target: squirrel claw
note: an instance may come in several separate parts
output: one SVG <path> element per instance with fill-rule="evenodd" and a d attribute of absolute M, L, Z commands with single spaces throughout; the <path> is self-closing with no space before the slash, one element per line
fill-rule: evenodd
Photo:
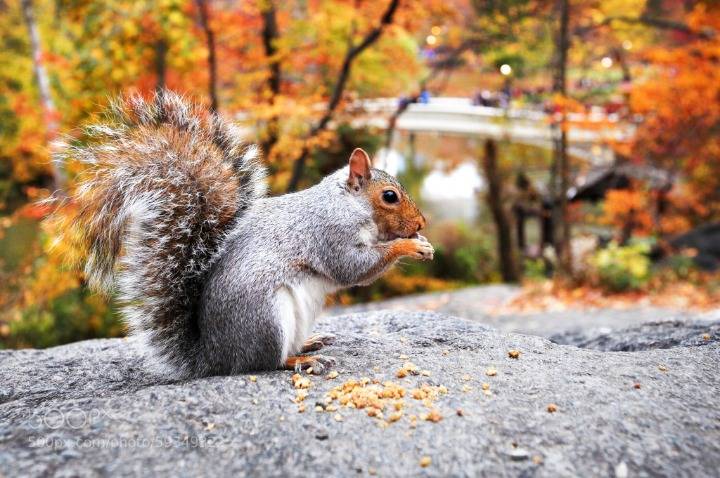
<path fill-rule="evenodd" d="M 333 357 L 320 355 L 313 356 L 312 366 L 314 375 L 320 375 L 324 374 L 335 365 L 336 361 Z"/>
<path fill-rule="evenodd" d="M 414 252 L 417 259 L 426 260 L 432 260 L 434 256 L 434 247 L 429 243 L 425 237 L 420 236 L 416 239 L 414 239 L 416 248 Z"/>
<path fill-rule="evenodd" d="M 306 339 L 304 343 L 302 348 L 302 352 L 310 352 L 319 350 L 328 345 L 332 345 L 336 341 L 336 336 L 332 334 L 326 333 L 318 333 L 312 335 Z"/>
<path fill-rule="evenodd" d="M 312 356 L 302 356 L 290 357 L 286 363 L 291 368 L 298 372 L 312 368 L 312 374 L 317 375 L 321 375 L 323 374 L 335 365 L 336 361 L 333 357 L 321 355 L 314 355 Z"/>

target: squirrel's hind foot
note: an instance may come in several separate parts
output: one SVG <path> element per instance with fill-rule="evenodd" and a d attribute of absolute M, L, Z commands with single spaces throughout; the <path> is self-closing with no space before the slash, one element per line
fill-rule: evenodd
<path fill-rule="evenodd" d="M 322 375 L 335 365 L 336 360 L 332 357 L 321 355 L 314 355 L 310 356 L 302 355 L 288 357 L 284 365 L 284 369 L 297 371 L 298 372 L 312 368 L 312 373 L 316 375 Z"/>

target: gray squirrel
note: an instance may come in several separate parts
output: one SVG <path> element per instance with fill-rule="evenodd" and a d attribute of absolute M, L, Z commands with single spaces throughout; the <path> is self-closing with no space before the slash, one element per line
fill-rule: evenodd
<path fill-rule="evenodd" d="M 417 232 L 425 226 L 425 218 L 397 180 L 380 170 L 372 168 L 368 155 L 359 148 L 352 153 L 349 164 L 308 189 L 276 197 L 266 197 L 266 171 L 258 161 L 258 148 L 242 143 L 240 131 L 228 121 L 169 91 L 160 91 L 149 101 L 137 96 L 112 101 L 104 123 L 87 128 L 88 143 L 65 146 L 62 155 L 88 164 L 72 203 L 77 205 L 71 225 L 89 252 L 85 270 L 91 288 L 116 294 L 131 334 L 141 337 L 150 354 L 151 364 L 169 377 L 186 378 L 283 368 L 304 369 L 311 367 L 315 373 L 324 373 L 334 360 L 320 355 L 299 355 L 332 343 L 333 336 L 310 333 L 328 293 L 352 286 L 370 284 L 402 257 L 433 259 L 433 246 Z"/>

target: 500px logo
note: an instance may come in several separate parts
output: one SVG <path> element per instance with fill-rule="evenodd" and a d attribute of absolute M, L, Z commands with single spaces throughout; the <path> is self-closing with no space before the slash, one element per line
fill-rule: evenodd
<path fill-rule="evenodd" d="M 110 448 L 209 448 L 218 445 L 211 437 L 170 435 L 166 436 L 134 437 L 78 438 L 37 437 L 30 440 L 29 445 L 34 448 L 50 448 L 56 450 L 70 449 Z"/>
<path fill-rule="evenodd" d="M 118 418 L 119 414 L 115 414 L 104 409 L 93 409 L 85 410 L 75 407 L 70 409 L 64 410 L 52 408 L 36 410 L 33 414 L 38 425 L 52 430 L 61 428 L 80 429 L 84 428 L 100 420 Z"/>

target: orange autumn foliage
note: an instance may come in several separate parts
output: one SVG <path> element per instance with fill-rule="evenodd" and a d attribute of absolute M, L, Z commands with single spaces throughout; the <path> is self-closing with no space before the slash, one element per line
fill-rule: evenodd
<path fill-rule="evenodd" d="M 679 226 L 691 227 L 702 223 L 720 220 L 720 106 L 720 4 L 700 2 L 686 17 L 685 21 L 695 34 L 675 35 L 677 39 L 672 47 L 660 46 L 646 49 L 645 58 L 649 63 L 649 74 L 632 89 L 630 104 L 632 111 L 642 117 L 631 152 L 631 157 L 634 161 L 651 165 L 669 172 L 676 182 L 668 198 L 670 208 L 662 219 L 664 232 L 676 232 Z"/>
<path fill-rule="evenodd" d="M 606 195 L 605 201 L 603 205 L 603 214 L 601 218 L 602 223 L 613 226 L 619 229 L 627 227 L 631 224 L 635 232 L 643 235 L 650 233 L 653 225 L 651 217 L 649 213 L 649 203 L 648 196 L 644 191 L 636 190 L 610 190 Z"/>

